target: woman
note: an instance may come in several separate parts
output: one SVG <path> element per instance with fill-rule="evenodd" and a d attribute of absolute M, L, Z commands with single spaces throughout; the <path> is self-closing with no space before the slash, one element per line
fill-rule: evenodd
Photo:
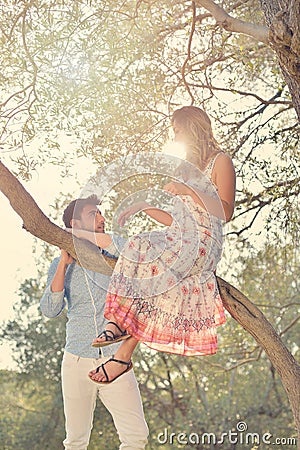
<path fill-rule="evenodd" d="M 216 327 L 225 322 L 225 316 L 215 277 L 216 266 L 221 257 L 222 245 L 222 226 L 225 221 L 229 221 L 233 215 L 235 194 L 235 172 L 230 156 L 221 150 L 213 136 L 210 119 L 204 111 L 194 106 L 187 106 L 175 111 L 172 117 L 172 124 L 176 141 L 185 143 L 188 168 L 183 163 L 176 174 L 180 181 L 168 183 L 163 189 L 176 196 L 172 214 L 148 206 L 145 212 L 168 227 L 165 231 L 159 231 L 151 234 L 151 245 L 143 233 L 128 240 L 116 265 L 111 281 L 106 301 L 105 316 L 109 321 L 106 328 L 92 344 L 100 347 L 124 340 L 114 356 L 89 374 L 90 378 L 97 383 L 105 384 L 113 381 L 121 375 L 132 368 L 131 356 L 138 342 L 142 341 L 152 349 L 186 356 L 215 354 L 217 350 L 217 338 Z M 135 210 L 126 210 L 120 217 L 119 221 L 122 225 L 130 214 L 141 208 L 139 204 Z"/>

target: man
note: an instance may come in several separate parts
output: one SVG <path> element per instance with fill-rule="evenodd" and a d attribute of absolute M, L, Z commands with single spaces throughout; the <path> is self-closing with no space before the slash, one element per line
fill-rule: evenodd
<path fill-rule="evenodd" d="M 67 304 L 66 342 L 62 364 L 62 389 L 64 405 L 66 437 L 63 443 L 66 450 L 86 450 L 88 446 L 93 423 L 93 417 L 97 394 L 112 416 L 121 442 L 120 449 L 125 450 L 143 450 L 147 442 L 148 428 L 144 418 L 143 409 L 136 379 L 132 370 L 128 371 L 111 383 L 104 385 L 97 384 L 88 377 L 88 373 L 104 362 L 115 352 L 119 345 L 110 346 L 106 349 L 92 348 L 91 343 L 105 326 L 105 319 L 103 315 L 106 293 L 109 282 L 109 277 L 80 267 L 65 250 L 61 250 L 61 256 L 53 261 L 49 269 L 47 286 L 40 302 L 41 311 L 46 316 L 50 318 L 59 316 Z M 105 233 L 105 220 L 98 208 L 100 203 L 97 197 L 93 195 L 85 199 L 73 200 L 64 211 L 63 220 L 66 228 L 86 230 L 97 234 L 102 232 L 102 252 L 114 256 L 117 252 L 110 235 Z M 118 237 L 119 243 L 122 246 L 122 238 Z"/>

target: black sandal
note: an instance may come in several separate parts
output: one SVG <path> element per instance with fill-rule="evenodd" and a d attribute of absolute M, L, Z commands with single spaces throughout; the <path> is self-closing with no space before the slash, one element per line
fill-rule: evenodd
<path fill-rule="evenodd" d="M 89 378 L 96 383 L 101 384 L 109 384 L 111 383 L 121 376 L 126 373 L 133 368 L 133 366 L 132 361 L 126 362 L 121 360 L 115 359 L 113 354 L 113 356 L 104 363 L 97 367 L 95 373 L 99 373 L 100 369 L 102 369 L 104 376 L 105 374 L 106 381 L 101 381 L 93 380 L 90 376 Z M 118 375 L 112 379 L 110 380 L 104 366 L 111 361 L 127 366 L 125 367 L 127 368 Z"/>
<path fill-rule="evenodd" d="M 124 331 L 114 322 L 109 322 L 106 324 L 112 324 L 117 328 L 120 333 L 121 334 L 117 335 L 113 332 L 110 330 L 105 330 L 101 332 L 97 338 L 104 336 L 105 338 L 106 339 L 100 342 L 94 342 L 92 343 L 92 347 L 94 347 L 98 348 L 107 346 L 121 341 L 126 339 L 130 337 L 131 336 L 127 334 L 126 330 Z"/>

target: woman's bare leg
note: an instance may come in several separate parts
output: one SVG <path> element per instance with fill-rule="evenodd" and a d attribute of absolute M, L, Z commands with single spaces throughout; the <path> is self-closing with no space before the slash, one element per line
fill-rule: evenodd
<path fill-rule="evenodd" d="M 139 341 L 132 336 L 123 342 L 115 354 L 114 358 L 122 361 L 129 362 L 136 347 Z M 124 365 L 118 363 L 113 361 L 108 361 L 105 365 L 105 369 L 107 373 L 109 380 L 112 380 L 117 377 L 120 373 L 124 371 Z M 89 373 L 90 378 L 96 381 L 107 381 L 102 369 L 97 373 L 94 370 Z"/>

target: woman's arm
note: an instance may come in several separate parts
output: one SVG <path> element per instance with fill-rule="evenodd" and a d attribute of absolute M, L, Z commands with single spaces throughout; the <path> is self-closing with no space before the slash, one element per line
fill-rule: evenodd
<path fill-rule="evenodd" d="M 170 226 L 173 220 L 172 216 L 166 212 L 160 209 L 151 206 L 145 202 L 141 201 L 134 204 L 125 209 L 120 215 L 118 219 L 118 224 L 123 227 L 128 218 L 140 211 L 144 212 L 152 218 L 157 221 L 163 224 L 163 225 Z"/>
<path fill-rule="evenodd" d="M 223 206 L 219 199 L 213 198 L 209 195 L 202 192 L 197 193 L 195 190 L 183 183 L 175 182 L 171 182 L 164 186 L 165 191 L 172 193 L 174 195 L 178 195 L 189 196 L 205 210 L 214 216 L 219 217 L 223 220 L 225 220 L 225 214 Z"/>
<path fill-rule="evenodd" d="M 230 156 L 222 152 L 216 159 L 212 173 L 212 180 L 218 191 L 219 199 L 214 199 L 209 195 L 201 192 L 197 193 L 196 191 L 185 184 L 177 182 L 171 182 L 164 186 L 165 190 L 175 195 L 188 195 L 192 197 L 194 201 L 202 206 L 206 210 L 213 215 L 221 218 L 227 222 L 231 219 L 234 211 L 236 180 L 234 167 Z"/>
<path fill-rule="evenodd" d="M 152 218 L 157 221 L 163 224 L 164 225 L 169 226 L 172 224 L 173 220 L 172 216 L 168 213 L 167 212 L 157 208 L 151 207 L 148 208 L 143 211 Z"/>
<path fill-rule="evenodd" d="M 223 206 L 225 217 L 226 223 L 232 218 L 234 211 L 235 203 L 236 181 L 236 176 L 234 167 L 231 158 L 228 154 L 222 153 L 217 157 L 212 173 L 212 179 L 214 183 L 217 187 L 219 196 L 221 200 Z"/>
<path fill-rule="evenodd" d="M 85 239 L 89 241 L 98 247 L 104 249 L 109 246 L 112 242 L 112 240 L 111 236 L 105 233 L 87 231 L 85 230 L 73 228 L 68 228 L 65 230 L 71 233 L 78 238 L 83 239 Z"/>

